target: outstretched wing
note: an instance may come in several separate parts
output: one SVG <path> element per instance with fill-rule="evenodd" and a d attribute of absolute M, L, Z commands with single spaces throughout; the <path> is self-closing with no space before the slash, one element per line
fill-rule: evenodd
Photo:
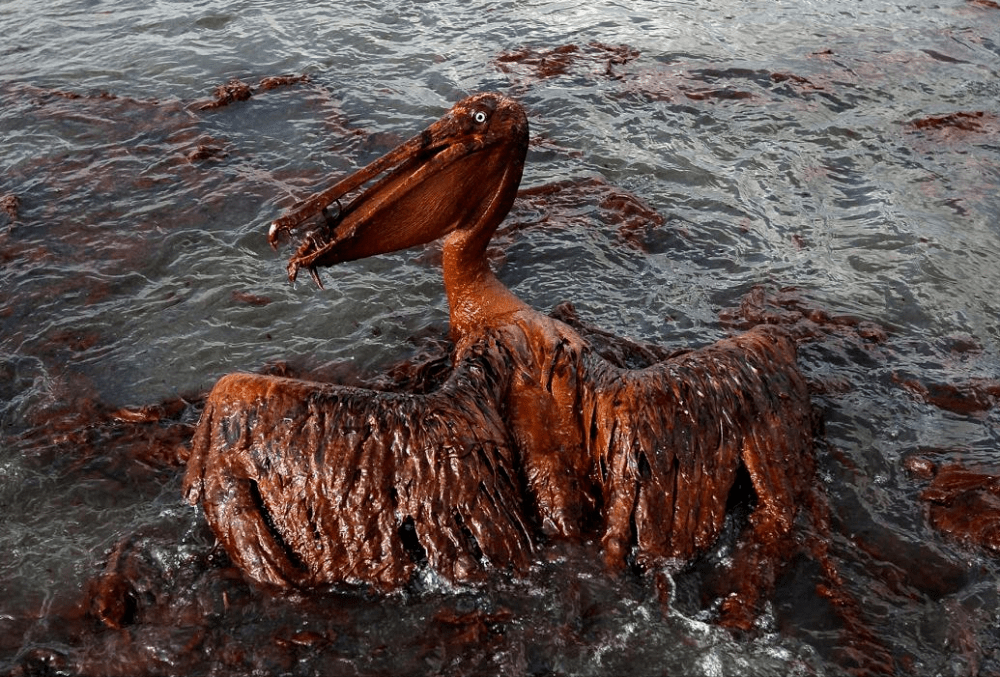
<path fill-rule="evenodd" d="M 416 565 L 425 562 L 450 581 L 474 579 L 489 567 L 523 569 L 529 562 L 533 544 L 522 515 L 523 502 L 511 441 L 495 407 L 505 374 L 502 351 L 476 350 L 466 356 L 441 388 L 427 395 L 397 394 L 256 375 L 234 374 L 222 378 L 211 392 L 194 440 L 184 484 L 188 501 L 202 503 L 208 521 L 233 560 L 249 577 L 268 584 L 306 586 L 337 582 L 364 583 L 384 590 L 406 584 Z"/>
<path fill-rule="evenodd" d="M 747 470 L 758 501 L 751 519 L 767 540 L 781 539 L 790 528 L 799 496 L 812 474 L 812 415 L 807 387 L 796 366 L 795 344 L 779 331 L 763 328 L 637 370 L 620 369 L 593 355 L 586 358 L 589 386 L 581 406 L 590 456 L 596 460 L 604 501 L 604 548 L 609 564 L 620 568 L 633 549 L 640 565 L 651 566 L 671 560 L 686 560 L 713 543 L 723 527 L 729 494 L 741 466 Z"/>

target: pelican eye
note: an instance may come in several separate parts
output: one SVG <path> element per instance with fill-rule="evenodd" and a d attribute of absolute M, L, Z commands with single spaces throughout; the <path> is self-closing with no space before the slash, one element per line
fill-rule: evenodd
<path fill-rule="evenodd" d="M 472 115 L 473 119 L 476 123 L 481 124 L 485 122 L 487 118 L 487 114 L 483 111 L 479 110 L 481 111 L 477 111 Z"/>

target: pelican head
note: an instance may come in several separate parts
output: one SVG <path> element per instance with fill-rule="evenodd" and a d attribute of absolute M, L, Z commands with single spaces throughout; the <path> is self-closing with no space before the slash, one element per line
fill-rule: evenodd
<path fill-rule="evenodd" d="M 424 131 L 323 192 L 314 195 L 271 224 L 268 237 L 273 247 L 282 233 L 294 230 L 305 221 L 352 193 L 356 193 L 320 226 L 305 235 L 302 243 L 288 263 L 289 279 L 294 280 L 300 268 L 307 268 L 318 282 L 315 268 L 426 244 L 458 230 L 479 230 L 487 241 L 512 206 L 522 174 L 528 143 L 528 122 L 522 105 L 497 93 L 482 93 L 463 99 Z"/>

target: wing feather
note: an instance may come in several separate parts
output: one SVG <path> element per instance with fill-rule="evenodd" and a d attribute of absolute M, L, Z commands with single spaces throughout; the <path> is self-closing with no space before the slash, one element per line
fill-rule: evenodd
<path fill-rule="evenodd" d="M 590 448 L 599 469 L 604 499 L 604 549 L 610 566 L 623 567 L 631 554 L 641 566 L 689 558 L 715 541 L 723 525 L 728 496 L 741 463 L 748 469 L 760 502 L 779 511 L 778 520 L 790 520 L 796 505 L 796 497 L 811 470 L 811 412 L 806 385 L 795 365 L 795 344 L 780 331 L 764 328 L 662 361 L 642 369 L 621 369 L 594 355 L 583 358 L 588 387 L 583 408 L 591 422 Z"/>
<path fill-rule="evenodd" d="M 496 379 L 506 371 L 483 363 L 504 358 L 501 350 L 472 350 L 440 389 L 427 395 L 397 394 L 259 375 L 235 374 L 221 378 L 211 393 L 194 441 L 184 486 L 189 502 L 202 502 L 209 523 L 236 563 L 252 578 L 268 584 L 307 586 L 338 582 L 368 584 L 384 590 L 406 584 L 421 558 L 450 581 L 477 577 L 486 567 L 526 567 L 533 545 L 521 512 L 523 497 L 518 484 L 514 448 L 494 405 L 504 384 Z M 408 543 L 403 530 L 409 530 L 417 541 Z"/>

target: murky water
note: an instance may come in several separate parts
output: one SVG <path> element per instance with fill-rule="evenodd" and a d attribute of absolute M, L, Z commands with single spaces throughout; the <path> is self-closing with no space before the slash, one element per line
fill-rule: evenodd
<path fill-rule="evenodd" d="M 671 347 L 708 343 L 731 331 L 719 316 L 757 288 L 771 296 L 790 286 L 797 303 L 843 319 L 844 331 L 803 346 L 802 361 L 828 425 L 819 473 L 833 506 L 832 544 L 848 587 L 899 674 L 1000 673 L 1000 561 L 987 533 L 940 522 L 925 492 L 933 468 L 961 466 L 985 477 L 969 510 L 999 522 L 1000 501 L 987 476 L 1000 474 L 1000 9 L 990 0 L 932 2 L 627 2 L 357 3 L 340 8 L 285 2 L 94 2 L 0 4 L 0 281 L 0 666 L 5 672 L 188 673 L 382 674 L 387 672 L 551 674 L 838 674 L 860 662 L 816 592 L 813 565 L 792 563 L 756 636 L 736 637 L 711 625 L 684 572 L 677 578 L 678 604 L 664 614 L 647 581 L 608 579 L 591 548 L 554 553 L 524 581 L 498 581 L 478 589 L 446 590 L 427 580 L 405 595 L 377 599 L 349 592 L 276 599 L 235 581 L 205 583 L 185 571 L 211 554 L 211 541 L 197 513 L 181 503 L 176 449 L 197 417 L 199 398 L 222 373 L 282 366 L 348 380 L 372 378 L 446 333 L 447 315 L 433 246 L 324 270 L 326 291 L 286 284 L 283 259 L 266 246 L 266 223 L 311 188 L 367 162 L 426 125 L 464 94 L 493 88 L 518 97 L 529 109 L 533 140 L 520 199 L 493 252 L 500 277 L 525 300 L 543 310 L 570 299 L 586 320 L 610 331 Z M 150 572 L 150 597 L 172 589 L 175 601 L 122 630 L 107 629 L 87 613 L 87 583 L 101 573 L 115 544 L 128 537 Z M 250 99 L 219 106 L 215 89 L 237 78 L 249 86 Z M 208 609 L 199 589 L 223 595 Z"/>

